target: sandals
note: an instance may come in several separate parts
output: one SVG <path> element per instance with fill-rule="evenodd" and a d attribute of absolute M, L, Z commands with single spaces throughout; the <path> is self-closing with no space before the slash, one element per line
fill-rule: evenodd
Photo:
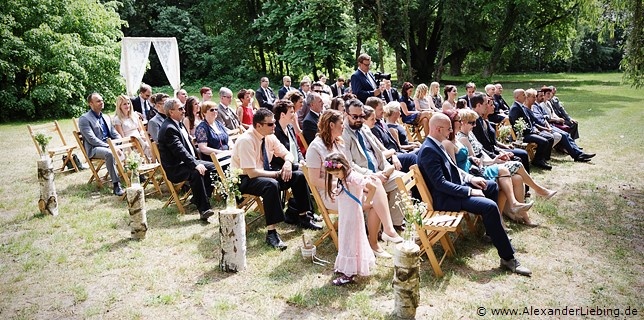
<path fill-rule="evenodd" d="M 347 284 L 353 283 L 354 281 L 354 276 L 347 276 L 343 274 L 341 275 L 332 281 L 332 284 L 336 286 L 341 286 Z"/>

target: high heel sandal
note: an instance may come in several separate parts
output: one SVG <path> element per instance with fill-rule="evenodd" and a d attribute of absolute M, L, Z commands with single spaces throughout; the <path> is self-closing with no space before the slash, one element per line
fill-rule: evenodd
<path fill-rule="evenodd" d="M 516 216 L 520 214 L 522 212 L 528 211 L 533 205 L 535 203 L 532 201 L 530 202 L 521 204 L 511 207 L 510 210 L 511 214 Z"/>
<path fill-rule="evenodd" d="M 521 215 L 519 220 L 516 221 L 528 227 L 532 228 L 539 227 L 540 225 L 536 223 L 530 222 L 526 222 L 529 221 L 528 213 L 527 212 L 523 212 L 522 217 Z"/>
<path fill-rule="evenodd" d="M 404 240 L 401 236 L 397 235 L 396 237 L 392 237 L 383 232 L 381 235 L 382 240 L 388 242 L 399 243 L 404 241 Z"/>
<path fill-rule="evenodd" d="M 559 192 L 556 190 L 549 190 L 545 193 L 547 194 L 543 194 L 537 193 L 538 196 L 546 200 L 550 199 L 551 198 Z"/>
<path fill-rule="evenodd" d="M 393 258 L 393 256 L 384 250 L 377 251 L 372 249 L 373 252 L 376 257 L 382 258 L 386 258 L 388 259 Z"/>
<path fill-rule="evenodd" d="M 354 276 L 347 276 L 343 274 L 341 275 L 332 281 L 332 284 L 336 286 L 339 286 L 352 283 L 354 282 Z"/>

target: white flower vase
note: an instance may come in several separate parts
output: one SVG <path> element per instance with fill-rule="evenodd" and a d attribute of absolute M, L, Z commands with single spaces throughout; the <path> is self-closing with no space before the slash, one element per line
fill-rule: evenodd
<path fill-rule="evenodd" d="M 228 210 L 232 210 L 237 209 L 236 197 L 235 197 L 234 193 L 230 192 L 226 195 L 226 209 Z"/>
<path fill-rule="evenodd" d="M 132 169 L 131 172 L 130 183 L 132 187 L 139 186 L 140 186 L 140 178 L 137 169 Z"/>

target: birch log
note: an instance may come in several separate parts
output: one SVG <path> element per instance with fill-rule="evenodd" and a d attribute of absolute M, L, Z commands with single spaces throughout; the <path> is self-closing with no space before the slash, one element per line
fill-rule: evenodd
<path fill-rule="evenodd" d="M 219 218 L 221 246 L 221 253 L 220 266 L 223 271 L 230 272 L 239 272 L 245 270 L 246 266 L 246 228 L 244 210 L 233 208 L 227 208 L 219 212 Z"/>
<path fill-rule="evenodd" d="M 146 233 L 148 229 L 146 210 L 145 203 L 144 190 L 142 186 L 136 185 L 137 186 L 130 187 L 126 189 L 126 195 L 128 204 L 128 208 L 130 216 L 131 236 L 133 239 L 140 240 L 145 239 Z"/>
<path fill-rule="evenodd" d="M 42 214 L 57 216 L 58 212 L 57 195 L 54 180 L 53 165 L 51 159 L 47 156 L 37 161 L 38 173 L 38 178 L 40 186 L 40 198 L 38 202 L 39 209 Z"/>
<path fill-rule="evenodd" d="M 411 319 L 415 318 L 416 312 L 419 302 L 419 277 L 420 269 L 419 254 L 420 250 L 419 246 L 414 243 L 405 241 L 395 246 L 394 257 L 394 276 L 393 283 L 395 298 L 395 308 L 394 312 L 398 318 Z"/>

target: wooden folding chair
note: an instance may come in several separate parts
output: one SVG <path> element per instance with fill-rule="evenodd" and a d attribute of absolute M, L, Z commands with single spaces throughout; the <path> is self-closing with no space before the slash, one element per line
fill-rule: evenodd
<path fill-rule="evenodd" d="M 183 196 L 178 195 L 184 185 L 186 186 L 187 180 L 181 182 L 176 184 L 169 180 L 165 171 L 161 165 L 159 170 L 162 174 L 163 180 L 169 190 L 171 194 L 167 201 L 165 203 L 162 208 L 168 207 L 171 203 L 175 203 L 178 209 L 181 214 L 185 214 L 185 210 L 184 205 L 193 190 L 189 189 Z M 154 157 L 160 160 L 160 155 L 157 143 L 153 141 L 150 146 Z"/>
<path fill-rule="evenodd" d="M 452 212 L 434 211 L 432 205 L 432 200 L 428 190 L 425 185 L 417 165 L 413 165 L 410 171 L 402 177 L 397 177 L 396 182 L 398 186 L 399 192 L 410 193 L 414 186 L 418 188 L 422 198 L 428 198 L 423 200 L 427 206 L 427 211 L 422 215 L 423 225 L 415 224 L 417 233 L 421 242 L 421 250 L 420 255 L 425 254 L 428 258 L 434 272 L 437 277 L 442 277 L 443 273 L 440 267 L 446 257 L 455 255 L 455 248 L 449 233 L 458 233 L 460 223 L 467 212 Z M 432 246 L 440 241 L 444 251 L 443 255 L 438 260 Z M 452 220 L 446 221 L 435 220 L 444 216 L 447 216 Z"/>
<path fill-rule="evenodd" d="M 316 187 L 311 182 L 308 169 L 305 165 L 301 165 L 300 167 L 306 179 L 307 183 L 317 205 L 318 210 L 322 216 L 326 226 L 328 228 L 314 244 L 318 247 L 328 236 L 332 239 L 337 251 L 338 247 L 337 221 L 334 222 L 331 218 L 331 214 L 332 215 L 338 216 L 338 211 L 336 210 L 327 209 L 324 204 L 323 200 Z"/>
<path fill-rule="evenodd" d="M 68 164 L 71 164 L 74 171 L 78 172 L 79 170 L 73 158 L 73 152 L 76 146 L 68 145 L 64 138 L 58 122 L 55 120 L 51 123 L 36 125 L 28 125 L 28 129 L 32 139 L 37 149 L 39 156 L 43 156 L 40 146 L 36 140 L 35 135 L 40 132 L 42 132 L 47 135 L 52 134 L 52 142 L 55 140 L 53 136 L 58 135 L 62 144 L 55 143 L 56 146 L 48 147 L 47 153 L 53 162 L 57 156 L 63 155 L 62 165 L 59 170 L 63 172 Z"/>
<path fill-rule="evenodd" d="M 144 190 L 151 180 L 157 193 L 162 194 L 160 188 L 159 184 L 154 175 L 158 172 L 161 166 L 160 163 L 152 163 L 148 161 L 143 151 L 143 148 L 136 137 L 125 137 L 117 139 L 112 139 L 108 138 L 108 144 L 114 156 L 114 160 L 119 174 L 127 187 L 131 187 L 132 182 L 129 175 L 126 171 L 122 161 L 117 155 L 120 150 L 125 156 L 130 152 L 136 152 L 140 155 L 142 162 L 138 169 L 138 174 L 147 176 L 146 180 L 142 185 Z"/>
<path fill-rule="evenodd" d="M 89 158 L 83 144 L 83 138 L 81 133 L 77 131 L 73 131 L 73 134 L 82 153 L 92 173 L 92 175 L 87 183 L 90 184 L 95 180 L 99 188 L 102 188 L 103 183 L 109 183 L 110 180 L 108 178 L 109 173 L 104 165 L 105 163 L 104 159 L 96 158 Z M 106 171 L 105 175 L 102 178 L 99 174 L 101 169 L 105 169 Z"/>
<path fill-rule="evenodd" d="M 305 150 L 308 150 L 308 144 L 304 137 L 303 132 L 299 132 L 301 133 L 298 133 L 298 137 L 300 138 L 300 142 L 301 140 L 303 147 L 304 145 Z"/>
<path fill-rule="evenodd" d="M 255 206 L 261 215 L 251 220 L 246 222 L 248 229 L 248 226 L 262 218 L 265 214 L 263 203 L 261 197 L 249 194 L 242 194 L 242 201 L 237 204 L 237 208 L 244 210 L 244 212 L 255 209 Z M 230 152 L 225 152 L 217 154 L 213 153 L 210 155 L 213 163 L 216 169 L 219 179 L 224 180 L 226 179 L 225 173 L 223 167 L 225 166 L 229 166 L 232 159 L 230 156 L 233 154 Z M 227 157 L 227 159 L 223 159 Z"/>
<path fill-rule="evenodd" d="M 74 126 L 75 130 L 79 132 L 80 132 L 79 125 L 79 118 L 77 118 L 73 117 L 72 119 Z"/>

